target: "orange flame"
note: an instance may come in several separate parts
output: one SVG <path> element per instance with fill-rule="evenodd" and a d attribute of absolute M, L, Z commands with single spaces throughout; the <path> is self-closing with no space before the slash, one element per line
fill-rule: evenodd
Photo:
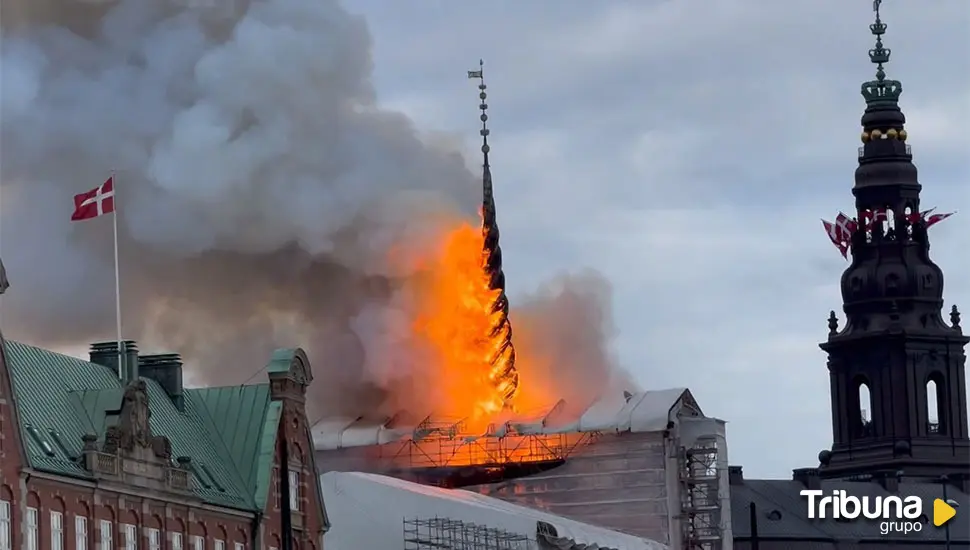
<path fill-rule="evenodd" d="M 562 414 L 554 412 L 564 386 L 551 356 L 543 351 L 536 329 L 542 321 L 526 311 L 517 311 L 515 369 L 519 384 L 512 393 L 505 381 L 512 353 L 497 353 L 508 332 L 497 330 L 495 303 L 502 291 L 490 289 L 490 276 L 486 268 L 485 237 L 479 227 L 439 212 L 440 218 L 426 219 L 433 229 L 431 238 L 400 241 L 391 250 L 390 263 L 413 276 L 408 278 L 408 311 L 413 342 L 422 352 L 422 383 L 432 385 L 433 390 L 421 393 L 422 402 L 408 405 L 423 414 L 432 413 L 433 422 L 422 426 L 423 435 L 402 445 L 413 447 L 410 452 L 402 451 L 401 443 L 388 443 L 369 450 L 374 459 L 393 459 L 399 466 L 422 467 L 540 462 L 563 457 L 589 438 L 582 434 L 521 435 L 514 429 L 499 437 L 473 438 L 486 432 L 491 423 L 498 429 L 504 422 L 533 422 L 548 418 L 555 422 L 562 420 Z M 511 404 L 505 396 L 513 394 Z"/>
<path fill-rule="evenodd" d="M 428 343 L 439 362 L 443 393 L 456 402 L 447 404 L 450 413 L 465 417 L 467 428 L 484 427 L 490 418 L 502 410 L 507 383 L 499 378 L 507 367 L 508 355 L 504 354 L 492 364 L 505 333 L 493 334 L 494 316 L 492 305 L 501 291 L 489 289 L 488 276 L 484 269 L 483 238 L 480 230 L 467 223 L 463 223 L 442 236 L 432 258 L 423 261 L 427 276 L 423 282 L 422 298 L 413 326 L 415 333 Z"/>

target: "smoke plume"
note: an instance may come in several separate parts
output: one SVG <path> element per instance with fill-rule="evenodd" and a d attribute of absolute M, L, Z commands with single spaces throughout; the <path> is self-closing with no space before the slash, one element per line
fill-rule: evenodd
<path fill-rule="evenodd" d="M 46 346 L 75 346 L 115 336 L 111 219 L 70 223 L 71 196 L 99 185 L 114 170 L 120 215 L 118 220 L 125 336 L 154 351 L 181 351 L 192 379 L 205 384 L 237 384 L 263 379 L 259 371 L 272 348 L 299 344 L 309 352 L 316 380 L 311 392 L 312 414 L 334 413 L 365 402 L 385 410 L 424 401 L 421 389 L 433 373 L 421 371 L 420 349 L 398 337 L 406 315 L 410 274 L 386 259 L 397 244 L 419 247 L 439 228 L 443 213 L 474 215 L 482 185 L 455 150 L 423 143 L 406 115 L 379 108 L 371 81 L 371 37 L 364 21 L 329 0 L 0 0 L 3 30 L 0 101 L 0 244 L 12 287 L 4 297 L 4 325 L 8 335 Z M 568 289 L 539 295 L 513 315 L 538 338 L 533 347 L 563 363 L 556 379 L 603 380 L 612 369 L 605 349 L 607 316 L 592 278 L 566 280 Z"/>

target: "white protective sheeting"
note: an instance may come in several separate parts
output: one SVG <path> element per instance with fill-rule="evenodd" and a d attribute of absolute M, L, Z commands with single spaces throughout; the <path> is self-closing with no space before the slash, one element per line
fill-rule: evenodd
<path fill-rule="evenodd" d="M 693 400 L 685 387 L 664 390 L 640 392 L 627 396 L 609 396 L 594 403 L 576 420 L 565 424 L 545 423 L 535 418 L 507 419 L 509 424 L 515 427 L 519 433 L 533 435 L 581 432 L 648 432 L 665 430 L 678 404 L 685 399 Z M 415 427 L 397 427 L 390 429 L 386 427 L 386 421 L 358 419 L 325 419 L 311 429 L 315 449 L 319 451 L 383 444 L 412 438 Z M 500 427 L 496 434 L 504 434 L 504 428 Z"/>
<path fill-rule="evenodd" d="M 412 434 L 414 428 L 398 429 L 386 428 L 387 421 L 377 421 L 365 419 L 324 419 L 310 430 L 316 450 L 348 448 L 382 444 L 398 441 L 407 438 Z"/>
<path fill-rule="evenodd" d="M 559 539 L 569 539 L 580 545 L 619 550 L 668 550 L 664 544 L 582 523 L 475 493 L 424 486 L 384 476 L 354 472 L 327 472 L 320 477 L 331 525 L 324 539 L 325 550 L 397 550 L 403 548 L 404 519 L 446 518 L 483 525 L 527 536 L 535 541 L 539 521 L 554 527 Z"/>

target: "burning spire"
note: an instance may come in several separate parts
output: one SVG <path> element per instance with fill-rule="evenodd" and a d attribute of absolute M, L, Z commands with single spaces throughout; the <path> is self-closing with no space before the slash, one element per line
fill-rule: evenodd
<path fill-rule="evenodd" d="M 478 78 L 482 128 L 479 132 L 483 139 L 481 150 L 483 154 L 483 201 L 482 206 L 483 266 L 488 278 L 488 285 L 493 294 L 490 308 L 491 320 L 491 331 L 487 338 L 491 341 L 489 361 L 492 368 L 488 377 L 503 396 L 506 407 L 510 407 L 518 387 L 519 378 L 515 363 L 516 357 L 512 339 L 511 324 L 509 320 L 509 304 L 505 289 L 505 278 L 502 263 L 502 253 L 499 242 L 500 234 L 496 219 L 496 211 L 488 156 L 490 149 L 487 140 L 489 133 L 487 125 L 487 96 L 483 73 L 483 60 L 478 71 L 468 71 L 468 78 Z"/>

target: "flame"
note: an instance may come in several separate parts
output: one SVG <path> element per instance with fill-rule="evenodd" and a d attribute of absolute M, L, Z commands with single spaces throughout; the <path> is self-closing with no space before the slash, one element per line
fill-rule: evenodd
<path fill-rule="evenodd" d="M 565 385 L 552 357 L 541 345 L 536 329 L 545 321 L 526 311 L 513 312 L 517 317 L 515 351 L 508 344 L 511 337 L 508 303 L 505 299 L 498 247 L 488 245 L 489 238 L 497 241 L 497 233 L 444 212 L 425 220 L 429 225 L 425 238 L 400 240 L 390 250 L 391 265 L 413 276 L 407 277 L 407 310 L 412 342 L 422 363 L 420 403 L 410 403 L 414 413 L 431 414 L 406 441 L 390 442 L 370 448 L 367 457 L 409 468 L 541 462 L 562 458 L 589 441 L 589 434 L 561 433 L 526 435 L 518 431 L 517 424 L 558 426 L 572 420 L 576 411 L 559 407 Z M 401 421 L 404 427 L 423 420 L 420 416 Z"/>
<path fill-rule="evenodd" d="M 496 304 L 504 298 L 504 290 L 490 288 L 490 276 L 485 266 L 484 236 L 481 231 L 465 221 L 439 235 L 438 242 L 430 256 L 422 261 L 424 276 L 417 312 L 412 325 L 413 330 L 432 350 L 433 360 L 438 361 L 443 393 L 449 398 L 444 412 L 464 418 L 466 429 L 473 430 L 484 428 L 492 418 L 510 405 L 515 395 L 518 377 L 514 363 L 514 351 L 509 343 L 510 331 L 506 309 Z"/>

